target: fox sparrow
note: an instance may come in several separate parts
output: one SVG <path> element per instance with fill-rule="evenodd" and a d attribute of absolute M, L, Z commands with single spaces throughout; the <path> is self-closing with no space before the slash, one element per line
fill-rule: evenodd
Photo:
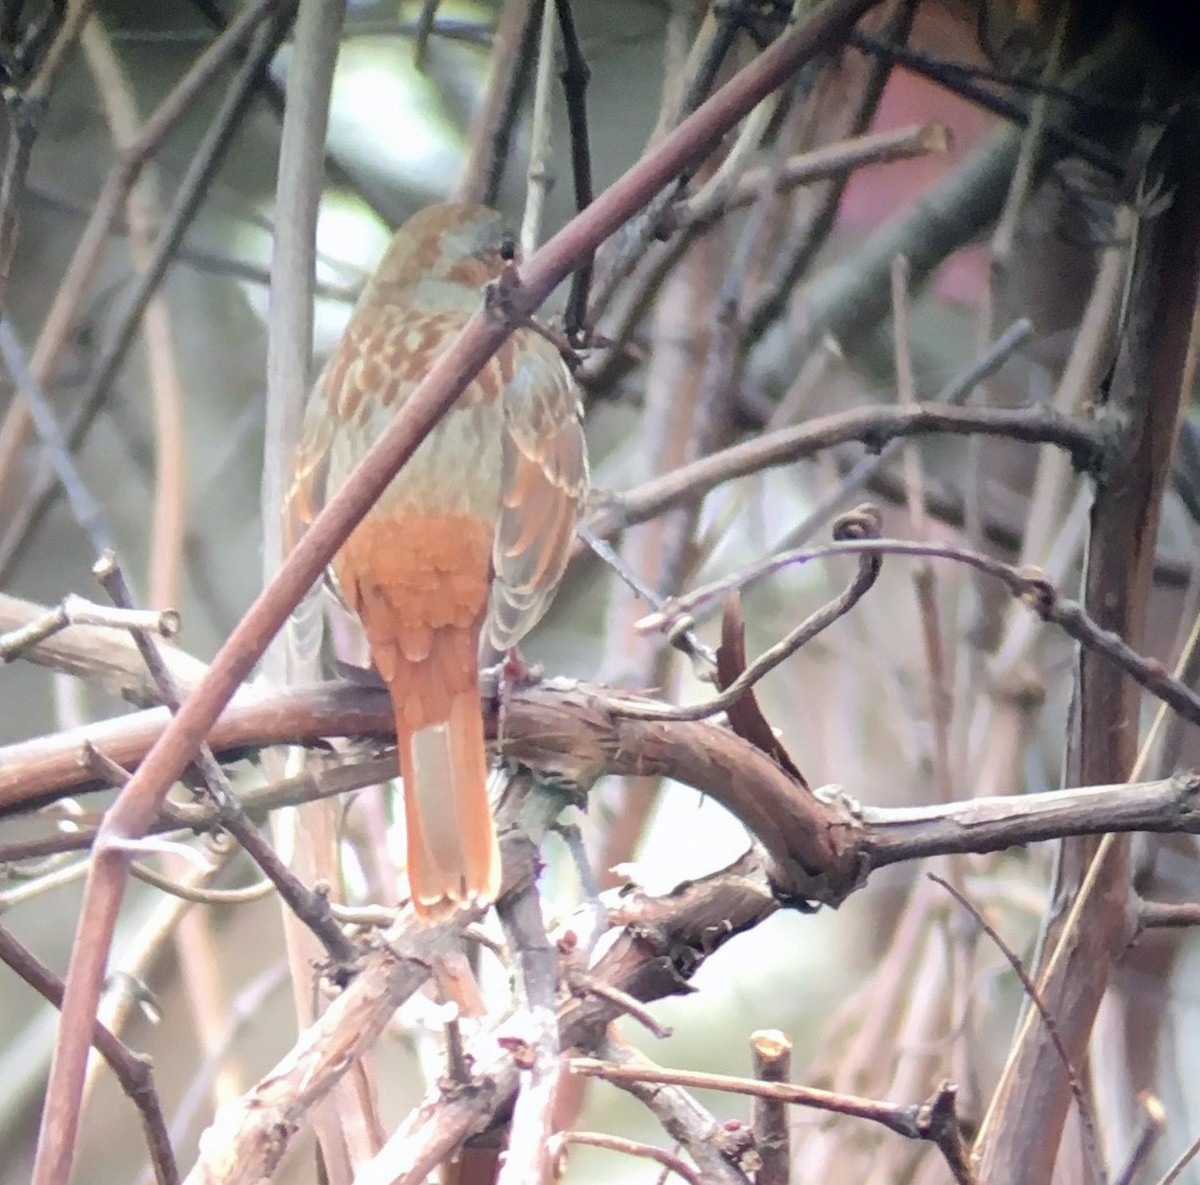
<path fill-rule="evenodd" d="M 500 884 L 499 850 L 486 792 L 487 766 L 478 681 L 481 636 L 503 652 L 512 648 L 543 614 L 563 573 L 586 486 L 587 466 L 576 385 L 556 348 L 533 329 L 518 328 L 427 437 L 337 553 L 331 567 L 338 595 L 361 622 L 373 662 L 388 686 L 394 709 L 407 827 L 408 874 L 415 908 L 423 917 L 442 917 L 458 907 L 493 901 Z M 424 208 L 396 233 L 311 394 L 285 511 L 287 536 L 292 542 L 343 482 L 482 301 L 485 285 L 498 278 L 514 251 L 500 214 L 479 205 L 448 204 Z"/>

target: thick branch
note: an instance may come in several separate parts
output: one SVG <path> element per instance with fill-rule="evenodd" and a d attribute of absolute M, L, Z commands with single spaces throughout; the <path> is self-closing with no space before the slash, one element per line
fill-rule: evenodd
<path fill-rule="evenodd" d="M 873 808 L 836 795 L 816 796 L 802 789 L 762 752 L 719 725 L 706 722 L 639 721 L 613 714 L 611 691 L 574 682 L 556 681 L 514 691 L 505 709 L 502 753 L 540 772 L 549 782 L 587 788 L 603 774 L 670 777 L 712 796 L 739 816 L 772 857 L 777 890 L 816 900 L 837 901 L 854 888 L 865 870 L 938 854 L 989 851 L 1066 836 L 1132 831 L 1200 833 L 1200 775 L 1188 774 L 1160 781 L 1082 788 L 918 807 Z M 211 737 L 214 749 L 227 755 L 267 744 L 313 742 L 328 735 L 389 736 L 394 721 L 385 692 L 348 683 L 247 694 L 223 715 Z M 87 788 L 92 777 L 82 747 L 89 742 L 124 765 L 135 765 L 166 727 L 169 714 L 159 709 L 0 749 L 0 816 L 31 805 L 23 793 L 34 786 L 38 801 Z M 359 778 L 352 764 L 339 765 L 325 794 L 388 776 L 393 764 L 371 757 Z M 203 807 L 173 808 L 156 822 L 156 827 L 205 826 L 212 821 Z M 281 793 L 269 787 L 250 806 L 260 811 L 280 804 Z M 485 695 L 484 708 L 489 735 L 494 737 L 498 724 L 494 699 Z"/>

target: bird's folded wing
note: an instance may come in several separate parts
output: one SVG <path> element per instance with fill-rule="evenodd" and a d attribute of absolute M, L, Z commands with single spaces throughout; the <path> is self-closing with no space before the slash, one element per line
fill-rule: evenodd
<path fill-rule="evenodd" d="M 587 487 L 588 472 L 577 385 L 553 346 L 531 330 L 519 330 L 514 354 L 519 361 L 505 392 L 503 455 L 500 514 L 493 553 L 494 579 L 487 629 L 491 643 L 500 650 L 511 649 L 543 614 L 566 566 Z"/>

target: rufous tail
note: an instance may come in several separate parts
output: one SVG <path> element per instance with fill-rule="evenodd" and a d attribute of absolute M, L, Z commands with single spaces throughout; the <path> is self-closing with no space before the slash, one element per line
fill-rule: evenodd
<path fill-rule="evenodd" d="M 500 857 L 487 791 L 488 769 L 478 689 L 451 695 L 447 720 L 413 731 L 405 720 L 402 702 L 397 704 L 397 739 L 400 768 L 404 783 L 408 869 L 414 907 L 419 916 L 434 919 L 446 917 L 460 907 L 484 906 L 495 900 L 500 886 Z"/>

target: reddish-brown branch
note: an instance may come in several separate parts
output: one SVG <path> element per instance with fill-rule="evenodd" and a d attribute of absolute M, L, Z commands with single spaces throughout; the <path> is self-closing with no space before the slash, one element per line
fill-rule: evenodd
<path fill-rule="evenodd" d="M 122 1089 L 137 1108 L 145 1131 L 150 1158 L 158 1185 L 178 1185 L 179 1174 L 153 1078 L 152 1064 L 149 1059 L 132 1051 L 107 1027 L 97 1019 L 93 1026 L 92 1042 L 110 1066 Z M 31 987 L 55 1007 L 61 1006 L 63 986 L 58 977 L 0 925 L 0 961 L 8 965 Z"/>
<path fill-rule="evenodd" d="M 992 851 L 1065 836 L 1115 831 L 1200 832 L 1200 775 L 1188 774 L 1159 781 L 1085 788 L 903 808 L 872 808 L 845 798 L 823 799 L 803 790 L 765 754 L 721 726 L 705 722 L 636 721 L 613 714 L 614 695 L 606 689 L 560 681 L 515 690 L 506 704 L 502 752 L 556 782 L 587 788 L 604 774 L 670 777 L 714 797 L 743 820 L 779 867 L 771 869 L 781 891 L 813 894 L 810 899 L 839 900 L 870 870 L 937 854 Z M 249 750 L 268 743 L 301 742 L 347 733 L 386 736 L 394 724 L 385 692 L 344 683 L 258 694 L 239 701 L 223 715 L 212 736 L 215 749 Z M 15 785 L 53 773 L 43 797 L 84 789 L 95 776 L 81 753 L 90 736 L 100 736 L 107 752 L 121 754 L 122 764 L 135 764 L 168 725 L 167 712 L 154 710 L 0 750 L 0 772 L 8 781 L 0 805 L 11 813 Z M 372 757 L 358 778 L 353 765 L 338 765 L 326 794 L 388 776 L 392 763 Z M 203 828 L 213 821 L 202 807 L 172 807 L 154 826 Z M 282 792 L 269 787 L 246 804 L 259 811 L 282 805 Z M 34 744 L 44 745 L 45 766 L 13 764 L 14 753 L 25 763 Z M 495 703 L 485 696 L 488 732 L 494 736 L 497 723 Z M 4 847 L 2 858 L 17 858 Z"/>

